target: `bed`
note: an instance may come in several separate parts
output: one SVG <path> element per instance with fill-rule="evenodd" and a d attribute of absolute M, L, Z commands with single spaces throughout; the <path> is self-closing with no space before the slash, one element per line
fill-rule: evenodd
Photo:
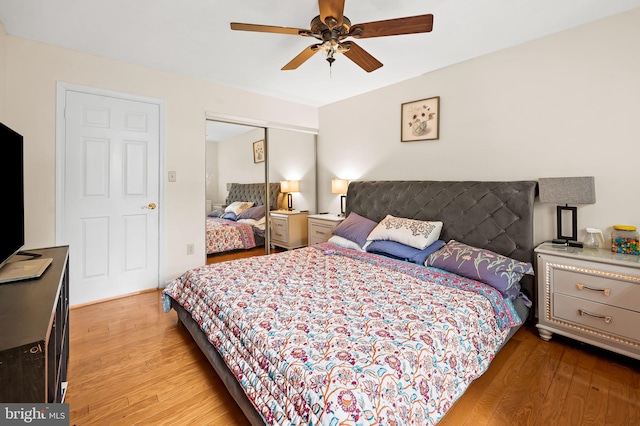
<path fill-rule="evenodd" d="M 206 247 L 207 255 L 222 253 L 238 250 L 245 250 L 264 245 L 266 224 L 265 207 L 266 185 L 262 183 L 231 183 L 227 197 L 225 207 L 209 212 L 206 218 Z M 282 202 L 282 196 L 279 183 L 269 183 L 269 209 L 276 209 Z"/>
<path fill-rule="evenodd" d="M 529 317 L 535 290 L 531 269 L 518 275 L 516 294 L 512 299 L 493 286 L 449 271 L 434 261 L 452 244 L 470 248 L 490 258 L 505 257 L 515 264 L 533 264 L 533 205 L 537 182 L 370 181 L 349 183 L 345 222 L 356 216 L 376 223 L 369 236 L 391 217 L 442 224 L 438 240 L 446 244 L 426 258 L 436 266 L 426 266 L 329 242 L 287 252 L 205 266 L 188 271 L 169 285 L 163 292 L 164 310 L 176 309 L 180 323 L 184 324 L 250 422 L 255 425 L 274 424 L 436 424 L 473 381 L 484 373 L 500 348 Z"/>

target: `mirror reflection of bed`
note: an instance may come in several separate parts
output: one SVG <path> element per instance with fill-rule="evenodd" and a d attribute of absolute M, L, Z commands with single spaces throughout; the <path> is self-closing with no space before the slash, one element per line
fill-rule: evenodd
<path fill-rule="evenodd" d="M 265 191 L 266 162 L 254 162 L 253 153 L 253 143 L 265 139 L 265 128 L 210 120 L 206 120 L 206 132 L 205 215 L 205 251 L 207 255 L 207 263 L 221 261 L 217 256 L 228 256 L 235 253 L 235 256 L 245 257 L 265 253 L 264 244 L 260 244 L 260 237 L 256 245 L 252 225 L 233 225 L 237 222 L 220 217 L 210 220 L 212 211 L 226 208 L 230 189 L 232 183 L 261 183 Z M 223 237 L 219 241 L 213 242 L 216 234 Z M 224 240 L 224 235 L 231 235 L 231 240 Z"/>
<path fill-rule="evenodd" d="M 300 192 L 291 195 L 297 208 L 315 212 L 316 204 L 315 135 L 308 132 L 292 130 L 265 128 L 213 120 L 206 120 L 206 128 L 205 237 L 207 264 L 240 258 L 250 257 L 280 251 L 278 247 L 267 245 L 268 217 L 259 207 L 265 205 L 267 187 L 270 191 L 268 211 L 287 208 L 287 194 L 280 193 L 280 180 L 296 180 L 300 182 Z M 254 155 L 254 146 L 262 142 L 267 149 L 269 158 Z M 237 205 L 240 203 L 251 203 L 250 207 Z M 267 176 L 270 183 L 266 185 Z"/>
<path fill-rule="evenodd" d="M 268 211 L 282 209 L 284 197 L 280 190 L 280 182 L 266 184 L 262 183 L 230 183 L 228 194 L 224 203 L 220 205 L 213 206 L 206 216 L 206 239 L 207 263 L 213 263 L 219 261 L 218 256 L 223 255 L 233 258 L 247 257 L 257 254 L 266 254 L 265 246 L 268 223 Z"/>

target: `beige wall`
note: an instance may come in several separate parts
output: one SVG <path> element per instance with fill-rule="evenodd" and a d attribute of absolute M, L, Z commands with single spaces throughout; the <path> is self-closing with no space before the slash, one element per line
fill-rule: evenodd
<path fill-rule="evenodd" d="M 339 197 L 330 193 L 330 180 L 334 177 L 354 179 L 514 180 L 559 176 L 595 176 L 597 204 L 578 207 L 579 226 L 582 235 L 586 226 L 602 228 L 606 237 L 613 224 L 622 223 L 640 226 L 640 198 L 637 190 L 640 143 L 638 124 L 640 117 L 640 60 L 637 43 L 640 38 L 640 8 L 632 11 L 492 54 L 481 57 L 366 94 L 320 108 L 319 161 L 320 210 L 339 211 Z M 441 96 L 440 139 L 436 141 L 400 143 L 400 104 L 433 96 Z M 536 243 L 555 236 L 555 206 L 537 204 L 536 209 Z"/>
<path fill-rule="evenodd" d="M 14 129 L 25 137 L 25 172 L 26 248 L 49 246 L 55 244 L 55 157 L 56 85 L 58 81 L 160 99 L 166 103 L 166 170 L 177 171 L 177 182 L 166 184 L 165 204 L 166 250 L 166 270 L 160 272 L 161 279 L 170 279 L 193 267 L 205 263 L 204 230 L 205 187 L 205 112 L 231 115 L 313 128 L 317 128 L 317 109 L 196 80 L 80 53 L 10 36 L 6 38 L 6 57 L 0 49 L 0 61 L 4 59 L 8 83 L 6 94 L 6 117 Z M 186 246 L 195 242 L 195 255 L 186 256 Z"/>

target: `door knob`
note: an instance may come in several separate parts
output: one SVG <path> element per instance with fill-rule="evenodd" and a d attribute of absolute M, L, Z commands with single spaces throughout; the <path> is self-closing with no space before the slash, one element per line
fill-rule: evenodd
<path fill-rule="evenodd" d="M 144 209 L 148 209 L 152 210 L 156 208 L 157 207 L 155 203 L 148 203 L 150 204 L 140 207 Z"/>

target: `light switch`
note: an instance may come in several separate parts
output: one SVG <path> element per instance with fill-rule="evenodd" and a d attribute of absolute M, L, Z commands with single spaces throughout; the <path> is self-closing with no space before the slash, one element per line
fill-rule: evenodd
<path fill-rule="evenodd" d="M 169 171 L 168 174 L 168 181 L 171 182 L 176 182 L 176 171 Z"/>

